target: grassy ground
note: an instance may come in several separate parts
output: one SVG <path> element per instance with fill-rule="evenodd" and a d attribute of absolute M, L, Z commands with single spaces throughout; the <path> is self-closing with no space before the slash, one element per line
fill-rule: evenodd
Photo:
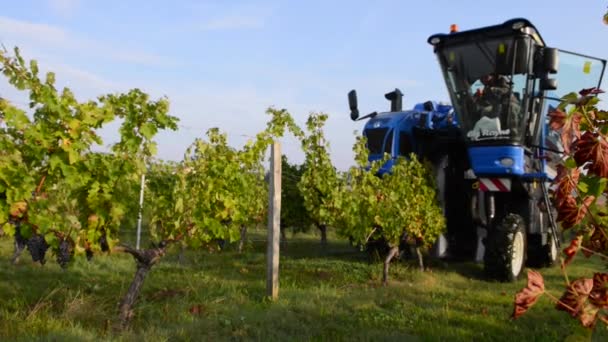
<path fill-rule="evenodd" d="M 399 340 L 506 340 L 561 340 L 590 335 L 565 313 L 554 310 L 545 297 L 524 317 L 516 321 L 509 321 L 514 293 L 524 285 L 525 279 L 511 285 L 481 280 L 481 266 L 471 263 L 435 263 L 427 273 L 418 272 L 414 262 L 394 262 L 391 271 L 392 280 L 387 288 L 381 286 L 381 264 L 368 262 L 367 258 L 344 242 L 332 240 L 325 251 L 320 248 L 315 236 L 301 236 L 291 240 L 282 252 L 280 282 L 280 299 L 274 303 L 265 299 L 265 262 L 263 236 L 252 236 L 259 241 L 249 244 L 247 252 L 241 255 L 230 250 L 221 253 L 189 252 L 181 265 L 174 250 L 150 273 L 135 309 L 135 317 L 129 330 L 118 334 L 111 329 L 117 313 L 117 303 L 131 281 L 135 267 L 130 255 L 116 255 L 95 258 L 89 263 L 81 257 L 64 273 L 52 259 L 43 267 L 33 264 L 26 253 L 18 266 L 10 265 L 11 242 L 6 239 L 0 240 L 0 340 L 54 340 L 58 341 L 87 340 L 163 341 L 168 340 L 261 340 L 265 341 L 308 340 Z M 543 271 L 552 293 L 559 295 L 563 281 L 558 268 Z M 595 267 L 591 261 L 579 261 L 570 271 L 570 277 L 591 275 Z M 592 336 L 594 340 L 608 340 L 606 330 L 602 328 Z"/>

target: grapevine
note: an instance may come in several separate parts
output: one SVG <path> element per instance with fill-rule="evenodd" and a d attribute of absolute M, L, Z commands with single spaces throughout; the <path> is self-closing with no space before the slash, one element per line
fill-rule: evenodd
<path fill-rule="evenodd" d="M 435 184 L 429 167 L 421 162 L 412 154 L 409 160 L 402 158 L 398 159 L 388 175 L 377 176 L 381 166 L 388 161 L 388 154 L 383 159 L 369 163 L 365 137 L 357 137 L 357 141 L 353 148 L 358 166 L 351 167 L 337 188 L 342 196 L 335 196 L 335 224 L 341 234 L 348 237 L 357 245 L 364 246 L 372 239 L 386 241 L 390 247 L 384 262 L 383 283 L 387 285 L 390 260 L 399 254 L 399 245 L 404 241 L 416 245 L 421 268 L 423 268 L 421 249 L 430 247 L 445 228 L 445 221 L 436 196 Z"/>
<path fill-rule="evenodd" d="M 553 202 L 558 213 L 557 220 L 565 231 L 569 231 L 574 236 L 569 244 L 563 251 L 562 270 L 566 284 L 564 294 L 559 298 L 555 298 L 545 291 L 543 278 L 540 273 L 530 270 L 528 274 L 528 285 L 515 296 L 512 318 L 520 318 L 544 293 L 555 302 L 557 310 L 565 311 L 587 328 L 594 328 L 598 321 L 608 325 L 608 272 L 595 272 L 592 277 L 570 280 L 567 273 L 567 267 L 580 252 L 587 258 L 595 256 L 607 261 L 608 249 L 608 211 L 605 205 L 598 203 L 598 199 L 607 196 L 608 172 L 608 127 L 606 123 L 608 112 L 596 108 L 600 100 L 596 95 L 604 92 L 596 88 L 590 88 L 564 96 L 559 106 L 549 114 L 550 119 L 549 126 L 561 136 L 564 149 L 564 160 L 559 166 L 558 174 L 554 181 Z"/>
<path fill-rule="evenodd" d="M 302 148 L 305 154 L 304 170 L 298 186 L 303 197 L 305 206 L 309 216 L 314 224 L 321 232 L 321 244 L 326 245 L 326 232 L 327 226 L 331 220 L 331 211 L 334 191 L 338 183 L 338 176 L 335 167 L 332 165 L 329 153 L 329 144 L 324 136 L 323 127 L 329 115 L 318 113 L 312 113 L 309 117 L 306 124 L 308 135 L 302 139 Z"/>

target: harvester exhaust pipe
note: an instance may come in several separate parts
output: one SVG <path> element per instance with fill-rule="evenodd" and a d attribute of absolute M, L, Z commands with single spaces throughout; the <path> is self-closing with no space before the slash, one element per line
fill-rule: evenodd
<path fill-rule="evenodd" d="M 401 112 L 402 110 L 402 101 L 403 93 L 397 88 L 395 88 L 395 90 L 386 94 L 385 93 L 385 98 L 391 102 L 391 112 Z"/>

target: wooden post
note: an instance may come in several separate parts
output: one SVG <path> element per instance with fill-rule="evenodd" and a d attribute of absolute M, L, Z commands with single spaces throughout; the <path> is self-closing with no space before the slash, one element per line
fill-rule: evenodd
<path fill-rule="evenodd" d="M 273 299 L 278 299 L 279 281 L 279 257 L 280 235 L 281 195 L 281 151 L 279 142 L 274 142 L 271 148 L 270 177 L 269 178 L 269 204 L 268 227 L 267 262 L 267 295 Z"/>

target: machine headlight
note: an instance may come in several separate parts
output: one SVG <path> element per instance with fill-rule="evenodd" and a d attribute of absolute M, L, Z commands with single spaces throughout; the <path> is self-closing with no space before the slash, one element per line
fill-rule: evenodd
<path fill-rule="evenodd" d="M 509 157 L 505 157 L 500 159 L 499 160 L 500 165 L 504 167 L 509 167 L 513 166 L 514 162 L 514 160 L 513 159 Z"/>

